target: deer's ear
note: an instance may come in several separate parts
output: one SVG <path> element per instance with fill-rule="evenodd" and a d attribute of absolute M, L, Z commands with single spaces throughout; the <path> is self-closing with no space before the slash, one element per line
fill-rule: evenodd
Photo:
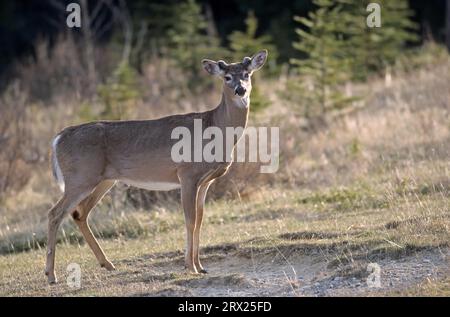
<path fill-rule="evenodd" d="M 249 70 L 253 71 L 257 71 L 258 70 L 263 66 L 267 59 L 268 53 L 268 51 L 264 49 L 264 50 L 261 51 L 255 54 L 251 59 L 250 65 L 249 66 Z"/>
<path fill-rule="evenodd" d="M 203 59 L 202 62 L 203 67 L 209 74 L 214 75 L 219 75 L 222 71 L 220 67 L 219 66 L 218 62 L 213 61 L 208 59 Z"/>

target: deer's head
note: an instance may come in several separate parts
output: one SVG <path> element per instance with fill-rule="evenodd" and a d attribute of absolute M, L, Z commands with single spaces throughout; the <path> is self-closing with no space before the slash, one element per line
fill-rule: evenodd
<path fill-rule="evenodd" d="M 209 74 L 221 77 L 224 82 L 224 93 L 239 98 L 245 98 L 249 96 L 252 87 L 251 80 L 252 74 L 263 66 L 267 58 L 268 53 L 267 50 L 263 50 L 250 57 L 245 57 L 242 62 L 228 64 L 221 60 L 216 62 L 205 58 L 202 62 L 204 68 Z"/>

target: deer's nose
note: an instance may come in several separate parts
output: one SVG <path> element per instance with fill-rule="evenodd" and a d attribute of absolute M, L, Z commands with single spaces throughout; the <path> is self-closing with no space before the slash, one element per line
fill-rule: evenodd
<path fill-rule="evenodd" d="M 235 89 L 235 94 L 241 96 L 241 97 L 245 95 L 246 91 L 247 90 L 243 87 L 239 85 L 239 87 L 238 85 Z"/>

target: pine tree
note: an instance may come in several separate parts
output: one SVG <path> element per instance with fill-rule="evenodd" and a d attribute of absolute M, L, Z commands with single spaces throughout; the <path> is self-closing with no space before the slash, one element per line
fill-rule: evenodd
<path fill-rule="evenodd" d="M 347 97 L 341 93 L 342 85 L 347 81 L 352 80 L 365 81 L 370 73 L 381 72 L 394 63 L 403 52 L 408 43 L 417 40 L 417 36 L 413 31 L 418 27 L 411 19 L 413 12 L 409 8 L 407 0 L 399 0 L 395 1 L 383 0 L 377 1 L 381 7 L 381 27 L 368 27 L 366 19 L 369 14 L 366 10 L 369 0 L 339 0 L 335 1 L 327 0 L 313 0 L 318 9 L 309 14 L 307 18 L 295 17 L 302 27 L 296 30 L 300 40 L 293 46 L 307 57 L 303 59 L 293 59 L 292 63 L 300 76 L 300 81 L 292 83 L 290 91 L 299 92 L 302 100 L 302 109 L 305 116 L 319 115 L 329 110 L 343 107 L 358 97 Z"/>
<path fill-rule="evenodd" d="M 228 37 L 228 38 L 233 60 L 237 61 L 245 56 L 249 56 L 263 49 L 268 49 L 270 56 L 268 63 L 269 72 L 275 71 L 278 54 L 276 47 L 273 43 L 273 40 L 271 36 L 266 34 L 257 37 L 258 21 L 253 11 L 249 11 L 245 23 L 246 27 L 245 31 L 233 31 Z"/>
<path fill-rule="evenodd" d="M 140 93 L 137 80 L 137 72 L 127 63 L 122 61 L 115 70 L 110 78 L 108 78 L 107 83 L 99 86 L 98 91 L 99 96 L 104 105 L 104 108 L 101 114 L 101 118 L 106 119 L 116 120 L 130 118 L 136 104 L 136 99 L 139 97 Z"/>
<path fill-rule="evenodd" d="M 265 73 L 273 74 L 276 70 L 276 61 L 278 54 L 275 45 L 273 45 L 271 36 L 265 35 L 257 36 L 258 20 L 253 11 L 249 11 L 245 23 L 246 27 L 245 31 L 233 31 L 228 37 L 228 39 L 231 51 L 231 59 L 234 61 L 241 61 L 245 56 L 249 56 L 263 49 L 268 49 L 270 57 L 267 64 L 267 68 Z M 260 73 L 254 73 L 252 82 L 253 86 L 251 98 L 252 111 L 257 111 L 269 106 L 270 103 L 267 97 L 262 94 L 257 84 Z"/>
<path fill-rule="evenodd" d="M 170 28 L 168 32 L 169 49 L 169 56 L 174 60 L 176 64 L 187 76 L 188 84 L 190 88 L 194 89 L 204 84 L 205 76 L 200 76 L 201 65 L 200 60 L 206 57 L 213 59 L 219 57 L 222 50 L 219 44 L 219 39 L 207 34 L 207 22 L 201 11 L 201 7 L 197 4 L 195 0 L 188 0 L 184 2 L 173 6 L 173 15 Z"/>
<path fill-rule="evenodd" d="M 344 5 L 344 10 L 350 13 L 350 19 L 346 21 L 349 32 L 351 36 L 348 41 L 347 50 L 352 59 L 352 67 L 353 79 L 360 80 L 365 80 L 370 73 L 383 71 L 388 66 L 394 64 L 398 56 L 402 54 L 408 43 L 417 41 L 418 37 L 414 32 L 417 28 L 417 24 L 411 20 L 413 12 L 409 7 L 408 0 L 398 0 L 394 1 L 384 0 L 377 1 L 381 8 L 381 27 L 373 27 L 371 28 L 367 26 L 366 18 L 369 13 L 366 9 L 371 0 L 359 0 L 357 1 L 350 1 Z"/>
<path fill-rule="evenodd" d="M 349 52 L 353 57 L 355 79 L 362 80 L 366 79 L 368 74 L 375 72 L 381 72 L 385 70 L 387 66 L 394 64 L 398 58 L 406 48 L 408 43 L 417 41 L 418 37 L 415 31 L 418 27 L 416 23 L 411 19 L 414 13 L 410 8 L 407 0 L 398 0 L 394 1 L 384 0 L 376 1 L 380 4 L 381 10 L 381 27 L 369 28 L 366 23 L 366 17 L 369 13 L 366 10 L 369 0 L 358 0 L 350 3 L 349 9 L 354 17 L 352 27 L 355 32 L 352 38 L 349 42 L 349 47 L 354 48 Z"/>
<path fill-rule="evenodd" d="M 301 114 L 307 117 L 320 116 L 330 110 L 345 107 L 353 98 L 346 97 L 341 91 L 342 85 L 349 79 L 348 72 L 350 65 L 350 61 L 345 49 L 347 34 L 344 21 L 348 18 L 347 13 L 342 11 L 341 1 L 321 0 L 312 1 L 318 9 L 309 13 L 307 17 L 293 17 L 303 27 L 295 29 L 299 38 L 298 42 L 293 43 L 294 48 L 307 57 L 303 59 L 292 59 L 291 63 L 295 68 L 299 77 L 291 82 L 289 89 L 290 93 L 301 100 Z"/>

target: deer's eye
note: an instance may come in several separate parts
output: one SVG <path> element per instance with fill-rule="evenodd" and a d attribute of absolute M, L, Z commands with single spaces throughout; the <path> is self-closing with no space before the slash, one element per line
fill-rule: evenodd
<path fill-rule="evenodd" d="M 226 75 L 225 78 L 226 81 L 228 82 L 232 80 L 232 76 L 228 75 Z"/>
<path fill-rule="evenodd" d="M 249 78 L 249 74 L 248 73 L 244 73 L 243 75 L 244 79 L 248 79 Z"/>

